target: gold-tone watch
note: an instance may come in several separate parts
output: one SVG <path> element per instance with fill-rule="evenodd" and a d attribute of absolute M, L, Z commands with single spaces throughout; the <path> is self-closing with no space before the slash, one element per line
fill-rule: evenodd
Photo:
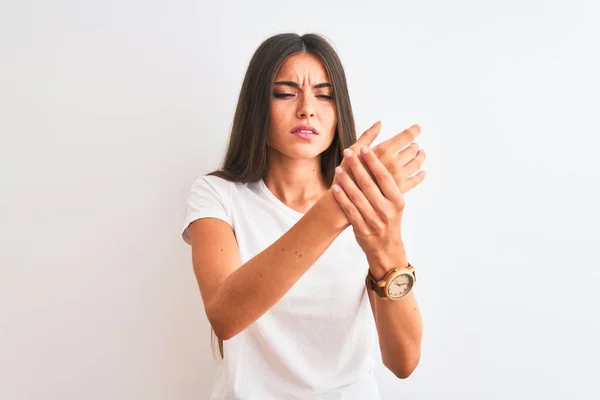
<path fill-rule="evenodd" d="M 381 298 L 393 300 L 398 300 L 406 296 L 412 289 L 416 281 L 416 275 L 414 267 L 409 263 L 407 267 L 396 268 L 388 272 L 382 280 L 378 281 L 375 279 L 370 270 L 366 278 L 366 284 L 367 288 L 375 292 Z"/>

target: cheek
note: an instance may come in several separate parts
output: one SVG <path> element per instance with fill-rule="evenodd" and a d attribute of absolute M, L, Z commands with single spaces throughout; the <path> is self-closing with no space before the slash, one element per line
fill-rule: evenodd
<path fill-rule="evenodd" d="M 269 124 L 268 137 L 267 143 L 272 146 L 278 142 L 279 133 L 281 129 L 285 127 L 286 121 L 285 112 L 279 107 L 275 103 L 271 103 L 270 110 Z"/>
<path fill-rule="evenodd" d="M 334 130 L 337 123 L 337 116 L 336 107 L 334 106 L 329 106 L 325 111 L 323 115 L 324 116 L 323 123 L 326 127 L 332 130 Z"/>
<path fill-rule="evenodd" d="M 272 102 L 270 106 L 270 122 L 272 123 L 277 120 L 276 114 L 277 116 L 277 109 L 273 102 Z"/>
<path fill-rule="evenodd" d="M 272 126 L 278 126 L 285 122 L 285 114 L 286 114 L 284 109 L 282 109 L 281 105 L 277 105 L 277 103 L 272 102 L 270 108 L 270 122 Z"/>

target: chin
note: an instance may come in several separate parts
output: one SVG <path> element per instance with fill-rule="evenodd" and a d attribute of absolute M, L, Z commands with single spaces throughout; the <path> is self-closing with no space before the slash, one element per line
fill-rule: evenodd
<path fill-rule="evenodd" d="M 293 138 L 295 142 L 278 143 L 274 146 L 269 146 L 275 151 L 284 156 L 295 159 L 312 159 L 321 155 L 330 146 L 333 139 L 326 146 L 322 143 L 314 142 L 316 143 L 304 143 L 298 142 L 296 138 Z"/>
<path fill-rule="evenodd" d="M 324 150 L 305 148 L 304 149 L 298 148 L 289 148 L 284 151 L 278 151 L 288 157 L 296 159 L 312 159 L 319 156 L 323 153 Z"/>

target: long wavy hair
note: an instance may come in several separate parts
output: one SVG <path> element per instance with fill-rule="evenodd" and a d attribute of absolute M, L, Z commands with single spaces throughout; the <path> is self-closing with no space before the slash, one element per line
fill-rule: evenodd
<path fill-rule="evenodd" d="M 217 176 L 229 181 L 245 183 L 257 181 L 265 176 L 268 168 L 268 148 L 267 141 L 269 129 L 271 92 L 274 80 L 284 62 L 292 55 L 299 53 L 309 53 L 318 57 L 323 63 L 331 81 L 337 112 L 337 123 L 334 138 L 331 145 L 321 154 L 320 165 L 325 182 L 331 185 L 334 178 L 334 170 L 343 160 L 343 150 L 356 142 L 356 130 L 345 73 L 341 62 L 334 48 L 323 36 L 316 34 L 301 35 L 290 33 L 282 33 L 268 38 L 258 47 L 251 59 L 242 84 L 227 148 L 223 161 L 219 169 L 208 174 Z M 214 342 L 216 338 L 220 355 L 224 356 L 222 339 L 217 338 L 213 329 L 211 342 L 214 350 Z"/>

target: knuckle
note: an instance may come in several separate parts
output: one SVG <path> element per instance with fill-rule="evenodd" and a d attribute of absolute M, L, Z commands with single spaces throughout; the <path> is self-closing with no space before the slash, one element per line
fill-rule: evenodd
<path fill-rule="evenodd" d="M 387 175 L 386 171 L 377 171 L 374 175 L 375 179 L 379 182 L 383 182 L 386 178 L 387 180 Z"/>
<path fill-rule="evenodd" d="M 349 203 L 344 203 L 342 206 L 347 215 L 352 216 L 354 215 L 354 207 Z"/>
<path fill-rule="evenodd" d="M 364 178 L 360 180 L 359 181 L 358 183 L 360 188 L 368 189 L 372 187 L 371 181 L 365 178 Z"/>
<path fill-rule="evenodd" d="M 370 225 L 375 232 L 383 231 L 385 228 L 385 223 L 381 221 L 377 220 L 372 220 L 371 222 L 370 220 Z"/>
<path fill-rule="evenodd" d="M 381 147 L 383 148 L 379 148 L 377 152 L 377 155 L 380 161 L 384 162 L 383 160 L 389 157 L 388 148 L 386 147 Z"/>
<path fill-rule="evenodd" d="M 352 192 L 347 190 L 346 193 L 347 198 L 348 198 L 346 206 L 352 208 L 355 201 L 355 196 Z"/>
<path fill-rule="evenodd" d="M 378 149 L 378 157 L 380 160 L 390 158 L 394 150 L 393 146 L 389 143 L 382 143 L 382 147 Z"/>
<path fill-rule="evenodd" d="M 390 222 L 394 220 L 396 216 L 396 210 L 394 209 L 389 210 L 385 211 L 384 216 L 385 220 L 388 222 Z"/>
<path fill-rule="evenodd" d="M 413 142 L 414 143 L 411 143 L 409 147 L 410 147 L 410 151 L 414 158 L 415 155 L 416 156 L 419 150 L 419 147 L 417 143 Z"/>

